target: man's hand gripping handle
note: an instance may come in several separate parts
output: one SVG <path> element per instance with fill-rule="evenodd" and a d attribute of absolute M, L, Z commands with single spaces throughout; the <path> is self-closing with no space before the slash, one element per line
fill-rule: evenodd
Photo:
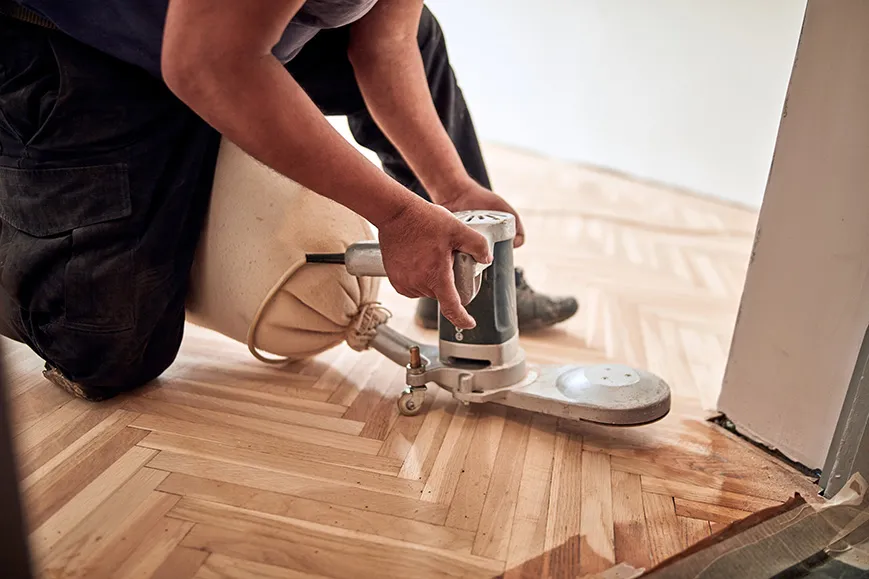
<path fill-rule="evenodd" d="M 377 241 L 362 241 L 349 246 L 345 254 L 344 261 L 347 272 L 357 277 L 386 277 L 380 245 Z M 454 257 L 453 270 L 456 288 L 463 306 L 467 305 L 475 298 L 481 287 L 483 271 L 492 264 L 479 263 L 470 254 L 455 252 Z M 492 240 L 487 235 L 490 251 L 494 244 Z"/>

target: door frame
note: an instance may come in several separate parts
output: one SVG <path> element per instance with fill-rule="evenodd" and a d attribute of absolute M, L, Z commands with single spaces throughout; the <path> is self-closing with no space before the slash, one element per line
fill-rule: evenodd
<path fill-rule="evenodd" d="M 869 479 L 869 327 L 867 327 L 854 370 L 824 466 L 819 483 L 824 497 L 831 498 L 840 490 L 853 474 L 858 473 Z"/>

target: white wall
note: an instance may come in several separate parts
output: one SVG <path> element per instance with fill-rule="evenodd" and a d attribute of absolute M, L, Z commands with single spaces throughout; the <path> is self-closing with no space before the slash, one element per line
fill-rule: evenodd
<path fill-rule="evenodd" d="M 556 157 L 598 165 L 757 207 L 762 199 L 784 97 L 805 8 L 805 0 L 536 0 L 428 0 L 428 5 L 443 25 L 454 68 L 467 98 L 481 138 L 529 149 Z"/>
<path fill-rule="evenodd" d="M 778 134 L 774 163 L 762 207 L 718 407 L 743 432 L 811 468 L 822 468 L 833 436 L 869 319 L 869 177 L 869 40 L 869 3 L 864 0 L 810 0 L 796 68 L 788 91 L 787 112 Z"/>

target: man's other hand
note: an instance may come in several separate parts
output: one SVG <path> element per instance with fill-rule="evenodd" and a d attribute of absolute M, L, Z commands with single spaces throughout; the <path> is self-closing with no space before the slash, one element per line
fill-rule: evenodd
<path fill-rule="evenodd" d="M 448 192 L 449 196 L 436 200 L 438 204 L 452 212 L 471 210 L 487 210 L 505 212 L 514 215 L 516 222 L 516 236 L 514 242 L 514 247 L 520 247 L 524 242 L 524 228 L 516 210 L 502 198 L 469 178 L 466 182 Z"/>

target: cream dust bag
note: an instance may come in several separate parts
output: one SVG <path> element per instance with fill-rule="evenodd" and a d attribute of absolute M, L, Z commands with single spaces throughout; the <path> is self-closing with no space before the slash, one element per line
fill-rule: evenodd
<path fill-rule="evenodd" d="M 356 349 L 364 349 L 378 324 L 386 320 L 388 313 L 377 305 L 378 280 L 374 278 L 357 278 L 347 273 L 343 265 L 306 264 L 306 253 L 342 253 L 354 242 L 373 239 L 373 232 L 367 221 L 343 206 L 305 188 L 258 162 L 224 138 L 218 156 L 210 206 L 194 264 L 187 307 L 189 321 L 247 344 L 252 354 L 263 361 L 278 362 L 307 358 L 346 341 Z"/>

